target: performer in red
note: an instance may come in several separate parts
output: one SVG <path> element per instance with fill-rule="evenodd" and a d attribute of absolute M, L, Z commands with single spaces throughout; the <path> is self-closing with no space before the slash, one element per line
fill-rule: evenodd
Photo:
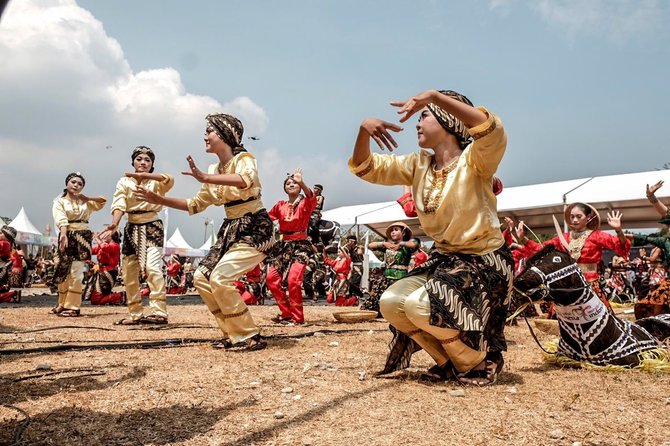
<path fill-rule="evenodd" d="M 182 268 L 182 264 L 180 263 L 177 255 L 173 255 L 170 259 L 166 264 L 167 276 L 167 294 L 182 294 L 180 289 Z"/>
<path fill-rule="evenodd" d="M 323 256 L 323 260 L 325 264 L 331 267 L 336 274 L 336 282 L 326 300 L 331 304 L 334 300 L 336 306 L 355 306 L 357 303 L 357 298 L 354 296 L 348 296 L 349 286 L 349 282 L 348 278 L 351 270 L 352 261 L 347 247 L 342 246 L 338 250 L 338 254 L 337 259 L 330 259 L 324 249 Z"/>
<path fill-rule="evenodd" d="M 561 251 L 568 252 L 578 264 L 586 279 L 605 305 L 611 312 L 611 306 L 604 293 L 600 290 L 598 266 L 602 260 L 603 250 L 607 249 L 615 251 L 621 257 L 628 258 L 631 244 L 622 231 L 621 220 L 622 214 L 616 210 L 607 214 L 608 224 L 615 230 L 616 236 L 600 230 L 600 217 L 597 210 L 592 206 L 586 203 L 571 203 L 565 210 L 564 215 L 565 221 L 569 223 L 570 230 L 562 235 L 568 246 L 563 246 L 563 240 L 558 236 L 547 241 L 542 244 L 527 239 L 522 221 L 517 226 L 517 238 L 521 244 L 525 244 L 526 255 L 531 255 L 539 250 L 544 246 L 551 244 Z M 551 310 L 549 317 L 554 316 Z"/>
<path fill-rule="evenodd" d="M 94 235 L 98 243 L 92 247 L 92 254 L 97 256 L 99 266 L 99 270 L 92 276 L 91 283 L 88 288 L 90 295 L 90 300 L 92 305 L 125 305 L 125 293 L 121 292 L 113 292 L 112 290 L 118 276 L 118 268 L 120 261 L 120 234 L 116 231 L 114 231 L 104 239 L 101 239 L 99 234 Z"/>
<path fill-rule="evenodd" d="M 305 269 L 312 251 L 312 246 L 307 235 L 307 230 L 311 215 L 317 204 L 316 197 L 313 192 L 303 181 L 301 168 L 297 168 L 294 173 L 284 181 L 284 189 L 288 196 L 288 200 L 280 200 L 268 213 L 271 219 L 279 222 L 279 230 L 282 240 L 276 247 L 273 253 L 273 258 L 266 277 L 266 283 L 278 305 L 281 313 L 274 318 L 273 322 L 303 324 L 304 318 L 302 296 L 302 285 Z M 288 298 L 282 284 L 286 281 L 288 285 Z"/>
<path fill-rule="evenodd" d="M 3 226 L 0 230 L 0 302 L 12 302 L 19 303 L 21 298 L 21 290 L 11 290 L 8 284 L 9 280 L 10 270 L 13 264 L 11 257 L 17 231 L 13 228 L 8 226 Z"/>

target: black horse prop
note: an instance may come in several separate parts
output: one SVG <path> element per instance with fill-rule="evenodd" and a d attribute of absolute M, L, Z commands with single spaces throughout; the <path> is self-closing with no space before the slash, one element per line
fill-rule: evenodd
<path fill-rule="evenodd" d="M 670 315 L 662 315 L 641 319 L 634 323 L 618 318 L 608 310 L 589 285 L 580 269 L 569 254 L 557 250 L 552 246 L 547 246 L 530 258 L 526 267 L 514 280 L 514 288 L 516 292 L 533 301 L 542 300 L 555 302 L 560 332 L 560 338 L 557 353 L 577 361 L 590 363 L 601 366 L 612 365 L 631 367 L 639 365 L 642 360 L 641 353 L 661 348 L 664 340 L 670 337 Z"/>

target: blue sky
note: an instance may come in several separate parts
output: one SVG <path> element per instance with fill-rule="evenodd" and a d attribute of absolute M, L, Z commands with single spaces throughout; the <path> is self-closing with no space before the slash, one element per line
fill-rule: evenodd
<path fill-rule="evenodd" d="M 247 135 L 261 138 L 245 144 L 258 157 L 267 207 L 284 197 L 280 185 L 287 171 L 302 165 L 308 183 L 323 183 L 328 207 L 393 199 L 401 191 L 363 183 L 347 172 L 346 163 L 360 122 L 367 116 L 398 120 L 388 101 L 406 98 L 427 88 L 454 89 L 501 116 L 509 135 L 508 150 L 497 174 L 510 186 L 655 169 L 670 161 L 664 128 L 668 117 L 670 41 L 670 3 L 663 1 L 583 0 L 531 1 L 512 0 L 472 1 L 271 1 L 84 0 L 11 0 L 0 22 L 0 56 L 5 66 L 0 72 L 0 144 L 4 159 L 0 169 L 0 184 L 4 193 L 0 214 L 12 217 L 23 204 L 39 229 L 49 222 L 51 204 L 68 172 L 79 169 L 87 176 L 86 193 L 111 196 L 117 178 L 128 169 L 131 147 L 145 143 L 158 152 L 157 168 L 178 177 L 173 196 L 192 196 L 199 188 L 193 179 L 179 175 L 190 152 L 202 167 L 216 160 L 204 153 L 202 138 L 204 114 L 224 110 L 242 117 Z M 176 214 L 170 213 L 170 230 L 178 225 L 191 245 L 201 244 L 204 219 Z M 414 122 L 408 122 L 400 138 L 400 154 L 416 150 Z M 94 230 L 109 220 L 107 208 L 93 219 Z M 205 215 L 220 223 L 224 210 L 211 208 Z"/>

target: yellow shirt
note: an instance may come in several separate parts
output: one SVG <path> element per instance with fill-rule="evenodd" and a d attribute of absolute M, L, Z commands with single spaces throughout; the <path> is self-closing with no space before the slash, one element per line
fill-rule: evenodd
<path fill-rule="evenodd" d="M 239 174 L 245 182 L 245 187 L 241 188 L 232 186 L 203 183 L 199 192 L 192 198 L 187 200 L 188 212 L 192 215 L 201 212 L 211 205 L 219 206 L 238 200 L 246 200 L 254 197 L 258 199 L 232 206 L 226 206 L 225 209 L 227 218 L 238 218 L 248 213 L 254 213 L 264 208 L 260 197 L 262 188 L 258 175 L 256 158 L 250 152 L 242 152 L 234 156 L 219 173 L 219 163 L 213 164 L 208 167 L 208 174 Z"/>
<path fill-rule="evenodd" d="M 91 213 L 101 209 L 106 205 L 106 200 L 99 202 L 90 200 L 86 202 L 79 200 L 72 200 L 66 196 L 57 198 L 53 203 L 52 212 L 56 227 L 59 229 L 64 226 L 68 226 L 68 230 L 84 230 L 89 229 L 88 221 Z"/>
<path fill-rule="evenodd" d="M 492 189 L 492 179 L 505 151 L 507 140 L 501 120 L 481 106 L 480 108 L 487 116 L 487 121 L 468 130 L 474 141 L 463 152 L 453 170 L 447 174 L 442 189 L 433 187 L 439 174 L 433 170 L 433 154 L 425 150 L 402 156 L 372 153 L 364 162 L 357 166 L 349 159 L 349 168 L 354 174 L 371 183 L 387 185 L 411 185 L 418 217 L 424 232 L 434 240 L 439 251 L 450 253 L 461 253 L 482 255 L 500 248 L 504 243 L 497 214 L 497 201 Z M 436 208 L 434 213 L 427 213 L 424 197 Z"/>
<path fill-rule="evenodd" d="M 166 174 L 159 174 L 163 177 L 163 181 L 149 180 L 144 180 L 140 183 L 135 179 L 123 176 L 117 183 L 111 206 L 112 213 L 116 210 L 120 210 L 127 214 L 128 218 L 128 222 L 140 224 L 151 222 L 159 219 L 158 214 L 162 209 L 162 205 L 151 204 L 140 200 L 135 193 L 136 187 L 140 184 L 147 189 L 159 195 L 163 196 L 174 186 L 174 178 Z M 132 213 L 137 211 L 142 211 L 142 213 Z"/>

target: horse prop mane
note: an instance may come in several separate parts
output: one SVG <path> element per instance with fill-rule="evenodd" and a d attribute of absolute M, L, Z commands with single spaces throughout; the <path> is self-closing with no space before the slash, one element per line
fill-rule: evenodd
<path fill-rule="evenodd" d="M 670 315 L 662 315 L 641 319 L 633 323 L 627 320 L 620 319 L 608 311 L 603 303 L 590 286 L 579 267 L 569 255 L 551 246 L 546 246 L 528 260 L 525 269 L 514 279 L 514 288 L 516 292 L 533 301 L 542 300 L 555 302 L 560 335 L 557 353 L 575 361 L 588 363 L 600 366 L 615 366 L 634 367 L 639 366 L 646 356 L 650 358 L 663 358 L 670 362 L 670 352 L 661 347 L 664 340 L 670 337 Z"/>

